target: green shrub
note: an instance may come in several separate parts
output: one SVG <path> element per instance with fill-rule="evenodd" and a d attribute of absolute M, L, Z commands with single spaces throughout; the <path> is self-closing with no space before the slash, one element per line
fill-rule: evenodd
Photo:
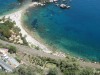
<path fill-rule="evenodd" d="M 21 59 L 17 57 L 15 58 L 20 64 L 21 60 Z"/>
<path fill-rule="evenodd" d="M 16 53 L 17 51 L 16 47 L 14 46 L 9 46 L 8 49 L 9 49 L 8 52 L 12 54 L 12 53 Z"/>
<path fill-rule="evenodd" d="M 58 75 L 57 72 L 58 71 L 54 68 L 51 68 L 48 73 L 47 75 Z"/>
<path fill-rule="evenodd" d="M 84 68 L 80 73 L 80 75 L 94 75 L 93 70 L 94 69 L 88 68 Z"/>
<path fill-rule="evenodd" d="M 7 18 L 3 17 L 5 18 L 2 18 L 2 21 L 4 21 L 4 23 L 0 23 L 0 35 L 4 36 L 4 37 L 8 38 L 12 35 L 11 34 L 10 30 L 14 27 L 15 23 L 16 22 L 12 22 L 11 19 Z M 5 20 L 6 18 L 6 22 Z"/>
<path fill-rule="evenodd" d="M 35 49 L 38 50 L 40 49 L 39 46 L 35 46 Z"/>

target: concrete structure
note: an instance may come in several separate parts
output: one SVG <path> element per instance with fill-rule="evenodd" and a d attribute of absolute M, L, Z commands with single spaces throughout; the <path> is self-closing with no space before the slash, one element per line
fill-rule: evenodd
<path fill-rule="evenodd" d="M 0 66 L 7 72 L 12 72 L 13 70 L 13 68 L 4 62 L 0 59 Z"/>
<path fill-rule="evenodd" d="M 12 57 L 7 55 L 8 53 L 8 49 L 0 48 L 0 65 L 1 69 L 5 70 L 7 72 L 12 72 L 14 68 L 18 67 L 20 65 L 19 62 Z"/>
<path fill-rule="evenodd" d="M 9 57 L 7 60 L 12 67 L 15 68 L 19 66 L 20 65 L 19 62 L 14 59 L 15 58 Z"/>

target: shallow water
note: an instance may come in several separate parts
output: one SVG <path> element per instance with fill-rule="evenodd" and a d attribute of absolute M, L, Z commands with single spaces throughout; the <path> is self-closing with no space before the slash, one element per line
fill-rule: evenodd
<path fill-rule="evenodd" d="M 5 0 L 7 1 L 3 0 L 0 0 L 0 15 L 3 15 L 14 10 L 19 7 L 19 2 L 18 4 L 17 0 Z"/>

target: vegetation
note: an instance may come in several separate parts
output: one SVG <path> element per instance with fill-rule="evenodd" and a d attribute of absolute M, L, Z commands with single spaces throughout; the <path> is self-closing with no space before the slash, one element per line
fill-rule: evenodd
<path fill-rule="evenodd" d="M 6 21 L 4 16 L 1 20 L 3 22 L 1 23 L 0 24 L 0 37 L 1 39 L 5 40 L 5 38 L 8 39 L 11 35 L 10 29 L 11 30 L 13 27 L 14 29 L 15 22 L 14 21 L 12 22 L 10 18 L 7 18 Z M 2 37 L 3 37 L 4 38 L 2 38 Z"/>
<path fill-rule="evenodd" d="M 28 46 L 28 42 L 26 41 L 26 37 L 28 36 L 24 36 L 23 38 L 22 34 L 20 34 L 22 41 L 23 39 L 23 44 L 27 46 Z"/>
<path fill-rule="evenodd" d="M 1 75 L 38 75 L 36 74 L 43 75 L 59 75 L 59 73 L 61 73 L 60 75 L 99 75 L 100 73 L 100 69 L 96 70 L 90 68 L 80 67 L 80 65 L 78 65 L 78 62 L 75 58 L 68 56 L 67 55 L 65 59 L 61 59 L 57 60 L 58 59 L 53 59 L 46 57 L 35 56 L 26 54 L 22 54 L 21 55 L 19 54 L 18 56 L 18 51 L 16 55 L 19 57 L 16 57 L 16 60 L 18 60 L 18 62 L 21 62 L 21 59 L 22 61 L 26 61 L 25 64 L 27 65 L 23 65 L 16 69 L 15 69 L 13 73 L 6 73 L 1 71 L 0 74 Z M 9 46 L 9 49 L 11 53 L 16 53 L 16 50 L 15 52 L 16 48 L 13 46 Z M 26 56 L 25 58 L 24 60 L 24 56 Z M 0 44 L 1 45 L 3 46 L 4 45 Z M 20 56 L 22 55 L 22 58 Z M 44 72 L 46 71 L 47 73 Z"/>
<path fill-rule="evenodd" d="M 20 67 L 19 66 L 16 70 L 15 69 L 13 73 L 9 73 L 2 71 L 0 71 L 0 75 L 44 75 L 43 72 L 43 70 L 38 68 L 39 67 L 34 66 L 34 67 L 24 65 Z"/>
<path fill-rule="evenodd" d="M 96 71 L 94 73 L 94 70 L 90 68 L 83 68 L 78 65 L 77 64 L 76 62 L 76 66 L 74 63 L 70 62 L 66 62 L 63 60 L 58 60 L 47 58 L 36 56 L 38 57 L 32 56 L 32 57 L 34 60 L 35 65 L 31 65 L 27 66 L 28 65 L 23 65 L 14 70 L 14 71 L 15 72 L 11 73 L 0 72 L 0 75 L 39 75 L 37 74 L 42 75 L 99 75 L 100 73 Z M 55 69 L 53 66 L 53 69 L 51 65 L 50 69 L 48 66 L 49 70 L 48 71 L 45 69 L 47 69 L 46 64 L 48 63 L 55 64 L 56 65 Z M 42 70 L 41 67 L 44 67 Z M 46 74 L 45 71 L 46 71 L 48 72 Z M 58 73 L 61 71 L 61 74 Z M 99 69 L 98 71 L 100 71 Z M 30 56 L 29 57 L 30 59 Z"/>
<path fill-rule="evenodd" d="M 6 20 L 3 18 L 1 19 L 3 21 L 3 23 L 0 23 L 0 38 L 3 39 L 2 37 L 9 38 L 11 36 L 11 32 L 10 31 L 14 27 L 15 22 L 11 22 L 11 19 L 6 19 Z M 5 20 L 5 21 L 4 21 Z"/>
<path fill-rule="evenodd" d="M 0 71 L 0 75 L 19 75 L 15 73 L 8 73 L 1 70 Z"/>
<path fill-rule="evenodd" d="M 13 73 L 8 73 L 1 71 L 0 70 L 0 75 L 38 75 L 36 74 L 45 75 L 58 75 L 60 73 L 63 75 L 100 75 L 100 70 L 98 70 L 100 69 L 96 70 L 89 68 L 85 68 L 84 66 L 84 68 L 79 65 L 77 60 L 75 58 L 68 56 L 67 55 L 65 59 L 61 59 L 57 60 L 58 59 L 53 59 L 45 57 L 35 56 L 26 54 L 28 55 L 26 55 L 27 57 L 26 59 L 28 60 L 25 60 L 25 64 L 26 64 L 29 66 L 23 65 L 25 66 L 21 66 L 15 70 L 14 71 Z M 13 29 L 16 34 L 19 34 L 20 29 L 18 27 L 14 27 L 15 23 L 16 22 L 12 22 L 10 18 L 9 20 L 9 18 L 5 20 L 5 16 L 4 18 L 0 19 L 0 21 L 4 21 L 1 23 L 0 24 L 0 38 L 6 40 L 11 36 L 11 34 L 10 30 Z M 12 54 L 12 53 L 16 53 L 17 51 L 16 47 L 12 46 L 3 46 L 5 45 L 0 44 L 0 47 L 6 48 L 6 47 L 10 50 L 7 51 Z M 24 61 L 24 57 L 23 59 L 24 56 L 22 56 L 22 58 L 19 57 L 21 56 L 20 54 L 18 58 L 17 56 L 16 59 L 18 62 L 21 62 L 21 59 Z M 22 38 L 25 45 L 26 44 L 27 46 L 28 42 L 27 44 L 25 37 L 22 37 L 22 35 L 20 34 Z M 39 47 L 37 46 L 36 45 L 35 49 L 39 50 Z M 48 69 L 47 73 L 44 72 L 46 68 L 47 71 Z M 24 0 L 19 0 L 22 1 Z M 27 63 L 28 61 L 28 64 Z"/>
<path fill-rule="evenodd" d="M 42 74 L 43 70 L 38 68 L 39 67 L 33 66 L 35 67 L 27 66 L 24 65 L 20 67 L 13 72 L 16 73 L 19 75 L 35 75 L 39 74 L 44 75 Z"/>
<path fill-rule="evenodd" d="M 49 71 L 47 75 L 58 75 L 57 70 L 55 68 L 51 69 L 53 68 L 49 69 Z"/>
<path fill-rule="evenodd" d="M 15 57 L 16 60 L 20 63 L 21 63 L 21 59 L 19 57 Z"/>
<path fill-rule="evenodd" d="M 40 49 L 39 46 L 35 46 L 35 49 L 38 50 Z"/>
<path fill-rule="evenodd" d="M 14 25 L 13 30 L 16 34 L 19 34 L 20 30 L 21 31 L 16 25 L 15 27 Z"/>
<path fill-rule="evenodd" d="M 87 68 L 83 69 L 80 73 L 80 75 L 94 75 L 93 70 L 90 68 Z"/>
<path fill-rule="evenodd" d="M 0 19 L 0 39 L 10 42 L 17 43 L 17 44 L 21 44 L 28 45 L 27 40 L 26 42 L 26 38 L 25 36 L 24 38 L 20 32 L 21 31 L 19 27 L 15 26 L 16 23 L 9 18 L 2 17 L 4 18 Z M 21 42 L 18 41 L 21 40 Z M 19 38 L 18 39 L 18 37 L 19 37 Z M 17 38 L 17 39 L 16 40 L 16 38 Z"/>
<path fill-rule="evenodd" d="M 16 53 L 17 51 L 16 47 L 14 46 L 9 46 L 8 49 L 9 49 L 8 52 L 12 54 L 12 53 Z"/>
<path fill-rule="evenodd" d="M 30 64 L 34 64 L 38 66 L 45 68 L 43 69 L 48 68 L 49 69 L 48 73 L 45 75 L 58 75 L 60 71 L 62 73 L 60 74 L 67 75 L 95 75 L 96 71 L 95 73 L 94 70 L 90 68 L 84 68 L 77 64 L 79 63 L 73 58 L 69 57 L 69 59 L 67 56 L 67 58 L 63 60 L 62 58 L 62 60 L 58 60 L 45 57 L 35 56 L 28 55 L 27 57 L 30 58 L 26 60 L 29 60 Z"/>

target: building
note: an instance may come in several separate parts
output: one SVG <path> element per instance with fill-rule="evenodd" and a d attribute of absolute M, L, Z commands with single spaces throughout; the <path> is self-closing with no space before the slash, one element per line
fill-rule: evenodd
<path fill-rule="evenodd" d="M 18 67 L 20 65 L 18 61 L 12 57 L 7 55 L 8 53 L 8 49 L 0 48 L 0 67 L 1 69 L 6 71 L 7 72 L 12 72 L 14 68 Z"/>
<path fill-rule="evenodd" d="M 10 65 L 14 68 L 18 67 L 20 65 L 19 62 L 14 59 L 15 58 L 10 57 L 7 59 Z"/>
<path fill-rule="evenodd" d="M 0 66 L 3 67 L 1 68 L 7 72 L 12 72 L 13 70 L 13 68 L 4 62 L 0 59 Z"/>

